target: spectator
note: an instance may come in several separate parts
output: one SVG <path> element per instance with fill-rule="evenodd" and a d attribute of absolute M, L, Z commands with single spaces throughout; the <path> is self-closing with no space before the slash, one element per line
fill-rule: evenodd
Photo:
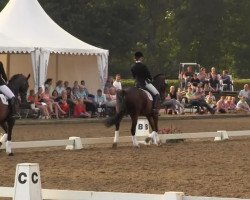
<path fill-rule="evenodd" d="M 121 82 L 121 78 L 120 74 L 116 74 L 115 78 L 115 82 L 114 80 L 113 85 L 116 89 L 117 90 L 121 90 L 122 88 Z"/>
<path fill-rule="evenodd" d="M 69 82 L 68 81 L 64 81 L 64 88 L 67 89 L 65 88 L 69 87 Z"/>
<path fill-rule="evenodd" d="M 209 87 L 211 91 L 215 92 L 219 92 L 219 81 L 216 74 L 215 73 L 211 73 L 211 76 L 209 80 Z"/>
<path fill-rule="evenodd" d="M 109 90 L 112 86 L 113 88 L 113 77 L 111 76 L 109 76 L 105 84 L 104 90 L 104 94 L 108 94 L 109 92 Z"/>
<path fill-rule="evenodd" d="M 72 89 L 72 92 L 74 99 L 81 98 L 79 97 L 78 96 L 79 90 L 79 86 L 78 81 L 74 81 Z"/>
<path fill-rule="evenodd" d="M 32 104 L 34 104 L 34 107 L 39 109 L 41 111 L 41 115 L 40 118 L 43 119 L 50 119 L 50 117 L 48 109 L 46 104 L 39 101 L 37 94 L 36 95 L 34 90 L 30 90 L 30 91 L 29 95 L 27 99 L 28 99 L 28 103 L 29 102 Z"/>
<path fill-rule="evenodd" d="M 85 90 L 85 86 L 81 85 L 79 85 L 79 92 L 77 96 L 82 99 L 86 106 L 86 110 L 89 112 L 91 112 L 92 116 L 93 117 L 97 116 L 96 111 L 96 106 L 92 97 L 91 99 L 87 94 L 87 90 Z"/>
<path fill-rule="evenodd" d="M 58 102 L 61 109 L 62 110 L 63 110 L 65 114 L 64 114 L 58 117 L 64 118 L 69 112 L 70 107 L 67 101 L 67 94 L 66 90 L 63 90 L 61 94 L 61 96 L 59 102 Z"/>
<path fill-rule="evenodd" d="M 200 70 L 200 73 L 199 71 L 198 77 L 201 83 L 202 83 L 202 87 L 204 87 L 205 84 L 209 82 L 209 78 L 206 72 L 206 70 L 203 66 Z"/>
<path fill-rule="evenodd" d="M 217 103 L 216 106 L 218 114 L 219 113 L 227 113 L 228 112 L 228 108 L 226 103 L 225 100 L 225 96 L 222 95 L 220 99 Z"/>
<path fill-rule="evenodd" d="M 190 81 L 191 84 L 193 88 L 197 87 L 199 85 L 200 81 L 200 79 L 199 79 L 197 74 L 194 74 Z"/>
<path fill-rule="evenodd" d="M 54 90 L 52 86 L 53 82 L 53 79 L 49 78 L 45 81 L 44 85 L 46 89 L 47 87 L 49 91 L 50 96 L 51 95 L 52 95 L 53 90 Z"/>
<path fill-rule="evenodd" d="M 56 86 L 55 90 L 57 90 L 59 96 L 63 95 L 62 94 L 62 91 L 66 90 L 65 89 L 63 85 L 63 81 L 62 80 L 58 80 L 56 84 Z"/>
<path fill-rule="evenodd" d="M 210 90 L 208 94 L 205 98 L 206 101 L 208 98 L 211 98 L 213 102 L 216 102 L 216 98 L 215 97 L 211 91 Z"/>
<path fill-rule="evenodd" d="M 240 90 L 238 97 L 241 98 L 243 95 L 245 97 L 245 101 L 249 104 L 247 105 L 250 105 L 250 93 L 249 86 L 250 85 L 246 84 L 244 85 L 244 89 Z"/>
<path fill-rule="evenodd" d="M 246 98 L 245 96 L 241 96 L 239 101 L 238 102 L 236 106 L 236 111 L 239 112 L 248 113 L 250 112 L 250 108 L 247 102 L 246 103 Z"/>
<path fill-rule="evenodd" d="M 236 107 L 235 101 L 235 97 L 229 96 L 227 96 L 226 99 L 226 103 L 228 111 L 235 111 Z"/>
<path fill-rule="evenodd" d="M 77 118 L 80 118 L 78 117 L 82 118 L 91 117 L 91 114 L 86 111 L 86 109 L 85 105 L 83 101 L 84 100 L 80 98 L 76 100 L 78 101 L 77 102 L 74 108 L 73 116 Z"/>
<path fill-rule="evenodd" d="M 227 70 L 223 70 L 222 73 L 221 77 L 220 78 L 220 83 L 223 88 L 222 87 L 223 92 L 224 90 L 229 91 L 231 90 L 230 86 L 232 85 L 231 77 L 228 75 L 228 71 Z"/>
<path fill-rule="evenodd" d="M 97 106 L 98 113 L 101 113 L 103 109 L 106 110 L 106 101 L 107 103 L 106 99 L 106 95 L 102 93 L 102 90 L 100 89 L 97 90 L 97 95 L 95 97 L 95 102 Z"/>

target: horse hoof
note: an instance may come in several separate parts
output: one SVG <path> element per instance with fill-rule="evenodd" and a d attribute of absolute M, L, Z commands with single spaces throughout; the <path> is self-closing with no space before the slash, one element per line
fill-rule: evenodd
<path fill-rule="evenodd" d="M 13 153 L 9 153 L 8 156 L 14 156 L 14 154 Z"/>
<path fill-rule="evenodd" d="M 148 136 L 145 140 L 146 143 L 149 143 L 151 140 L 150 136 L 149 138 Z"/>
<path fill-rule="evenodd" d="M 118 147 L 117 143 L 113 143 L 112 148 L 113 149 L 117 149 L 117 145 Z"/>

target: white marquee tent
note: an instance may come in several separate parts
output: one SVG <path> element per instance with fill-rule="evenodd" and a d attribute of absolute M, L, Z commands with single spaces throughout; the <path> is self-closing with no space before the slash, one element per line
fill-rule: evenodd
<path fill-rule="evenodd" d="M 47 78 L 53 78 L 54 81 L 61 80 L 68 80 L 72 86 L 73 80 L 85 80 L 87 86 L 91 92 L 95 92 L 98 88 L 103 88 L 107 78 L 108 66 L 108 50 L 101 49 L 88 44 L 76 38 L 64 30 L 51 19 L 42 8 L 37 0 L 10 0 L 9 2 L 0 14 L 0 59 L 5 65 L 8 76 L 18 73 L 29 73 L 34 74 L 32 82 L 35 89 L 42 85 Z"/>

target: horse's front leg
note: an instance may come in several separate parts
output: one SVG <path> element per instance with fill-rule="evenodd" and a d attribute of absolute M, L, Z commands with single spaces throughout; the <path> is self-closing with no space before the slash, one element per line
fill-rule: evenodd
<path fill-rule="evenodd" d="M 138 118 L 138 115 L 132 116 L 130 114 L 132 122 L 131 131 L 132 138 L 133 146 L 139 148 L 140 147 L 135 135 L 137 122 Z"/>
<path fill-rule="evenodd" d="M 4 122 L 0 124 L 3 129 L 5 132 L 4 134 L 1 134 L 0 145 L 1 148 L 2 144 L 6 143 L 7 141 L 7 137 L 8 137 L 7 133 L 8 131 L 7 124 Z"/>
<path fill-rule="evenodd" d="M 115 132 L 114 141 L 112 147 L 113 148 L 117 148 L 117 146 L 119 139 L 119 132 L 120 122 L 115 124 L 116 128 Z"/>

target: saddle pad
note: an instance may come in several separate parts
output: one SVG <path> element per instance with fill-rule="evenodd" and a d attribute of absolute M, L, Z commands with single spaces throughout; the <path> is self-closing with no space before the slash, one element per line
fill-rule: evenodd
<path fill-rule="evenodd" d="M 0 94 L 0 98 L 3 104 L 8 105 L 8 102 L 6 98 L 3 94 Z"/>
<path fill-rule="evenodd" d="M 147 91 L 141 88 L 138 88 L 141 90 L 146 93 L 146 94 L 151 102 L 152 100 L 153 102 L 153 98 L 151 94 Z"/>

